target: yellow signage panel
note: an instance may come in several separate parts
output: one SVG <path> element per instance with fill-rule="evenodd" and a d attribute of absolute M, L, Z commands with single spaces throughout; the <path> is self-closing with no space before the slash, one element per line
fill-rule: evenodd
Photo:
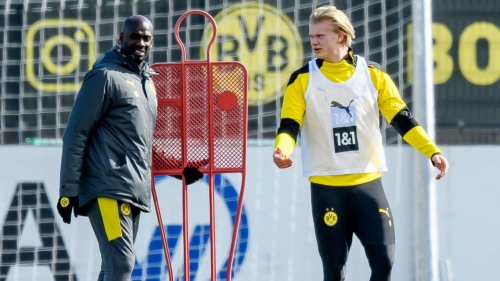
<path fill-rule="evenodd" d="M 58 76 L 71 75 L 75 73 L 82 60 L 82 52 L 79 44 L 86 44 L 88 52 L 87 55 L 87 70 L 91 69 L 92 65 L 96 58 L 95 49 L 95 35 L 93 29 L 85 22 L 73 19 L 47 19 L 40 20 L 31 25 L 26 34 L 26 75 L 30 84 L 38 90 L 46 92 L 77 92 L 80 86 L 80 81 L 70 82 L 45 81 L 44 77 L 44 73 L 51 74 Z M 51 54 L 55 49 L 61 46 L 66 48 L 70 51 L 70 55 L 66 58 L 56 57 L 55 59 Z M 38 67 L 43 67 L 38 71 L 34 71 Z M 40 48 L 38 52 L 35 52 L 35 48 Z M 35 57 L 35 53 L 39 53 L 39 57 Z M 55 34 L 54 29 L 58 31 Z"/>
<path fill-rule="evenodd" d="M 288 16 L 269 4 L 261 3 L 243 3 L 230 6 L 217 14 L 214 18 L 217 24 L 217 37 L 210 54 L 213 60 L 224 61 L 240 61 L 247 67 L 249 75 L 249 83 L 248 102 L 250 106 L 256 106 L 274 101 L 284 90 L 291 74 L 301 65 L 304 56 L 301 38 L 297 28 Z M 208 25 L 204 32 L 202 41 L 205 47 L 200 50 L 202 58 L 206 53 L 206 46 L 214 34 L 212 26 Z"/>

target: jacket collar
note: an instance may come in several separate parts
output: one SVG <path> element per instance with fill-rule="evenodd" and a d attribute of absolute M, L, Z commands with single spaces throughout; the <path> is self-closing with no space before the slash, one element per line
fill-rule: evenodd
<path fill-rule="evenodd" d="M 116 45 L 105 53 L 94 63 L 94 68 L 100 64 L 110 63 L 115 63 L 120 65 L 125 68 L 126 68 L 135 73 L 141 77 L 150 77 L 158 73 L 152 69 L 147 61 L 144 62 L 142 69 L 139 69 L 138 65 L 132 57 L 127 57 L 120 52 L 121 45 Z"/>
<path fill-rule="evenodd" d="M 356 66 L 356 60 L 355 58 L 351 47 L 348 47 L 348 52 L 346 56 L 343 58 L 347 61 L 346 62 L 353 66 Z"/>

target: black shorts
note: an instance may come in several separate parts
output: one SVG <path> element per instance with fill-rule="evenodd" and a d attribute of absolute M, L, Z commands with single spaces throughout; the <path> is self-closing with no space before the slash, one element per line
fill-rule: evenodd
<path fill-rule="evenodd" d="M 357 236 L 365 249 L 381 249 L 381 251 L 393 250 L 395 239 L 394 224 L 391 212 L 380 179 L 356 186 L 340 187 L 328 186 L 311 183 L 311 194 L 312 212 L 318 249 L 324 265 L 333 267 L 332 271 L 342 271 L 347 261 L 348 253 L 352 243 L 353 233 Z"/>

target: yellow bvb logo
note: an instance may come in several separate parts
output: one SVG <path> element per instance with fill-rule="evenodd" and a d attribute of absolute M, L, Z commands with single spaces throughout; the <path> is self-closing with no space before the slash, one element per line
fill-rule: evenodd
<path fill-rule="evenodd" d="M 288 16 L 269 4 L 261 3 L 243 3 L 233 5 L 219 12 L 214 18 L 217 23 L 217 37 L 215 42 L 212 46 L 210 55 L 212 61 L 239 61 L 247 67 L 249 77 L 248 102 L 250 106 L 272 102 L 283 92 L 293 71 L 302 65 L 303 54 L 302 41 L 299 33 L 295 25 Z M 213 27 L 209 24 L 204 32 L 202 42 L 204 47 L 199 50 L 202 58 L 206 57 L 206 48 L 213 35 Z"/>
<path fill-rule="evenodd" d="M 125 202 L 120 205 L 120 209 L 123 215 L 127 216 L 130 215 L 131 211 L 131 207 L 129 203 L 128 203 Z"/>
<path fill-rule="evenodd" d="M 327 211 L 324 216 L 324 220 L 325 224 L 329 226 L 333 226 L 337 223 L 338 219 L 338 217 L 336 213 L 332 211 L 328 211 L 328 208 Z"/>
<path fill-rule="evenodd" d="M 69 207 L 68 206 L 70 202 L 68 197 L 63 197 L 60 199 L 60 203 L 63 208 Z"/>

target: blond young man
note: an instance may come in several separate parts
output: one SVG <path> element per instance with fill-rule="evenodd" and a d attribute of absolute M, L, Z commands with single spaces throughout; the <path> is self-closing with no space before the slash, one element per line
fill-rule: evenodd
<path fill-rule="evenodd" d="M 312 212 L 318 249 L 323 265 L 324 281 L 344 280 L 346 273 L 346 262 L 354 233 L 358 237 L 365 250 L 372 271 L 370 281 L 385 281 L 390 279 L 394 257 L 395 237 L 391 211 L 382 187 L 381 172 L 387 170 L 379 125 L 379 111 L 407 142 L 431 160 L 439 170 L 438 180 L 445 176 L 449 163 L 440 150 L 430 139 L 422 127 L 415 121 L 390 77 L 378 64 L 368 62 L 362 57 L 353 55 L 351 44 L 355 37 L 352 25 L 344 13 L 333 6 L 324 6 L 313 11 L 310 18 L 310 40 L 316 58 L 292 74 L 286 89 L 281 114 L 281 121 L 276 138 L 273 160 L 277 167 L 283 169 L 294 165 L 290 156 L 293 151 L 299 131 L 301 131 L 303 173 L 311 183 L 311 196 Z"/>

